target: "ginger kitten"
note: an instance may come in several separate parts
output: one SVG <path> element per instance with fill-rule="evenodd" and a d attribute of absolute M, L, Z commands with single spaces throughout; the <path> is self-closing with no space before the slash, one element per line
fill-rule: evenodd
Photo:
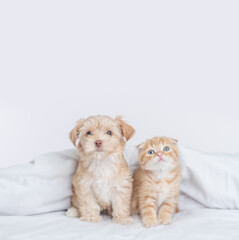
<path fill-rule="evenodd" d="M 135 172 L 133 178 L 134 179 L 133 184 L 132 209 L 133 213 L 140 213 L 142 218 L 142 224 L 146 227 L 151 227 L 160 224 L 167 224 L 171 223 L 173 213 L 178 212 L 177 203 L 179 192 L 179 188 L 181 177 L 180 167 L 178 159 L 179 155 L 179 151 L 177 145 L 177 140 L 166 137 L 155 137 L 137 146 L 139 153 L 139 159 L 140 167 Z"/>
<path fill-rule="evenodd" d="M 133 127 L 128 124 L 120 117 L 112 118 L 108 116 L 96 115 L 98 116 L 91 116 L 86 119 L 81 119 L 70 133 L 70 138 L 77 149 L 80 159 L 77 169 L 72 181 L 73 195 L 71 201 L 72 207 L 68 209 L 66 215 L 74 217 L 80 217 L 81 221 L 94 222 L 102 221 L 101 211 L 106 211 L 112 216 L 115 223 L 126 224 L 132 223 L 132 219 L 130 216 L 130 210 L 132 191 L 132 178 L 130 170 L 124 156 L 124 148 L 126 143 L 133 135 L 135 131 Z"/>

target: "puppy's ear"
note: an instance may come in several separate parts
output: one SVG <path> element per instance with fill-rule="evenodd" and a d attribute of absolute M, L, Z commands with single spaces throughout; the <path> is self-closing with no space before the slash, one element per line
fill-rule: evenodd
<path fill-rule="evenodd" d="M 121 128 L 122 134 L 126 139 L 127 142 L 134 134 L 135 132 L 135 130 L 132 126 L 128 124 L 123 120 L 122 121 L 122 117 L 120 116 L 118 116 L 114 119 L 117 121 L 118 121 Z"/>
<path fill-rule="evenodd" d="M 75 146 L 76 146 L 76 142 L 80 132 L 80 128 L 81 128 L 85 119 L 81 119 L 76 122 L 77 123 L 75 127 L 70 131 L 69 135 L 70 139 Z"/>

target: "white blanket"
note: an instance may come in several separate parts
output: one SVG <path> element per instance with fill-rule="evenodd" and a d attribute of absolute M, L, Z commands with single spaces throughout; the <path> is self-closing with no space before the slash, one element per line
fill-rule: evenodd
<path fill-rule="evenodd" d="M 0 215 L 29 215 L 33 214 L 64 210 L 68 208 L 70 204 L 71 188 L 71 179 L 75 171 L 77 162 L 79 158 L 75 149 L 60 151 L 41 155 L 29 163 L 8 168 L 0 169 Z M 225 154 L 212 154 L 204 153 L 179 145 L 181 155 L 182 175 L 181 192 L 179 206 L 180 210 L 202 207 L 226 209 L 239 209 L 239 155 Z M 132 170 L 136 168 L 138 164 L 137 157 L 138 152 L 135 146 L 127 145 L 125 152 L 125 156 Z"/>
<path fill-rule="evenodd" d="M 189 209 L 197 207 L 202 207 L 222 209 L 239 209 L 239 154 L 211 153 L 206 153 L 186 147 L 187 146 L 179 145 L 181 156 L 181 162 L 182 176 L 180 200 L 179 208 L 184 209 Z"/>
<path fill-rule="evenodd" d="M 71 188 L 71 180 L 78 160 L 78 156 L 75 149 L 71 149 L 62 151 L 44 154 L 36 158 L 29 163 L 6 168 L 0 169 L 0 215 L 28 215 L 62 210 L 67 209 L 70 204 Z"/>

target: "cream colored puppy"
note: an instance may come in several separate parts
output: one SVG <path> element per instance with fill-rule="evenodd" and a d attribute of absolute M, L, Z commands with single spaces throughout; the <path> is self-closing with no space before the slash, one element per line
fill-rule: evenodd
<path fill-rule="evenodd" d="M 132 178 L 130 170 L 124 156 L 124 152 L 125 142 L 131 138 L 135 132 L 134 128 L 123 121 L 121 117 L 112 118 L 108 116 L 102 116 L 93 116 L 78 121 L 76 126 L 70 133 L 70 139 L 77 148 L 80 158 L 77 170 L 73 178 L 72 184 L 73 186 L 72 207 L 68 209 L 67 216 L 80 217 L 81 221 L 94 222 L 98 222 L 102 220 L 100 212 L 105 209 L 113 218 L 114 222 L 122 224 L 129 224 L 133 222 L 130 216 L 130 211 L 132 188 Z"/>

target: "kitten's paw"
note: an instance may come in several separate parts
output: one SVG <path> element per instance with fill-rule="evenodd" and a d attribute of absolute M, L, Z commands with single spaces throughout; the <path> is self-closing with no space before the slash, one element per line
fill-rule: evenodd
<path fill-rule="evenodd" d="M 171 216 L 159 216 L 158 221 L 159 224 L 163 224 L 166 225 L 171 224 L 172 221 Z"/>
<path fill-rule="evenodd" d="M 71 207 L 67 209 L 69 210 L 66 211 L 66 216 L 71 217 L 77 217 L 75 218 L 79 217 L 79 213 L 77 209 L 75 207 Z"/>
<path fill-rule="evenodd" d="M 133 222 L 133 218 L 129 216 L 127 217 L 114 217 L 113 220 L 114 223 L 123 224 L 123 225 L 132 224 Z"/>
<path fill-rule="evenodd" d="M 101 222 L 102 220 L 102 216 L 98 215 L 94 216 L 84 216 L 80 217 L 80 220 L 87 222 L 94 223 Z"/>
<path fill-rule="evenodd" d="M 147 228 L 152 227 L 158 225 L 158 222 L 156 218 L 145 218 L 147 219 L 143 219 L 142 222 L 143 226 Z"/>

